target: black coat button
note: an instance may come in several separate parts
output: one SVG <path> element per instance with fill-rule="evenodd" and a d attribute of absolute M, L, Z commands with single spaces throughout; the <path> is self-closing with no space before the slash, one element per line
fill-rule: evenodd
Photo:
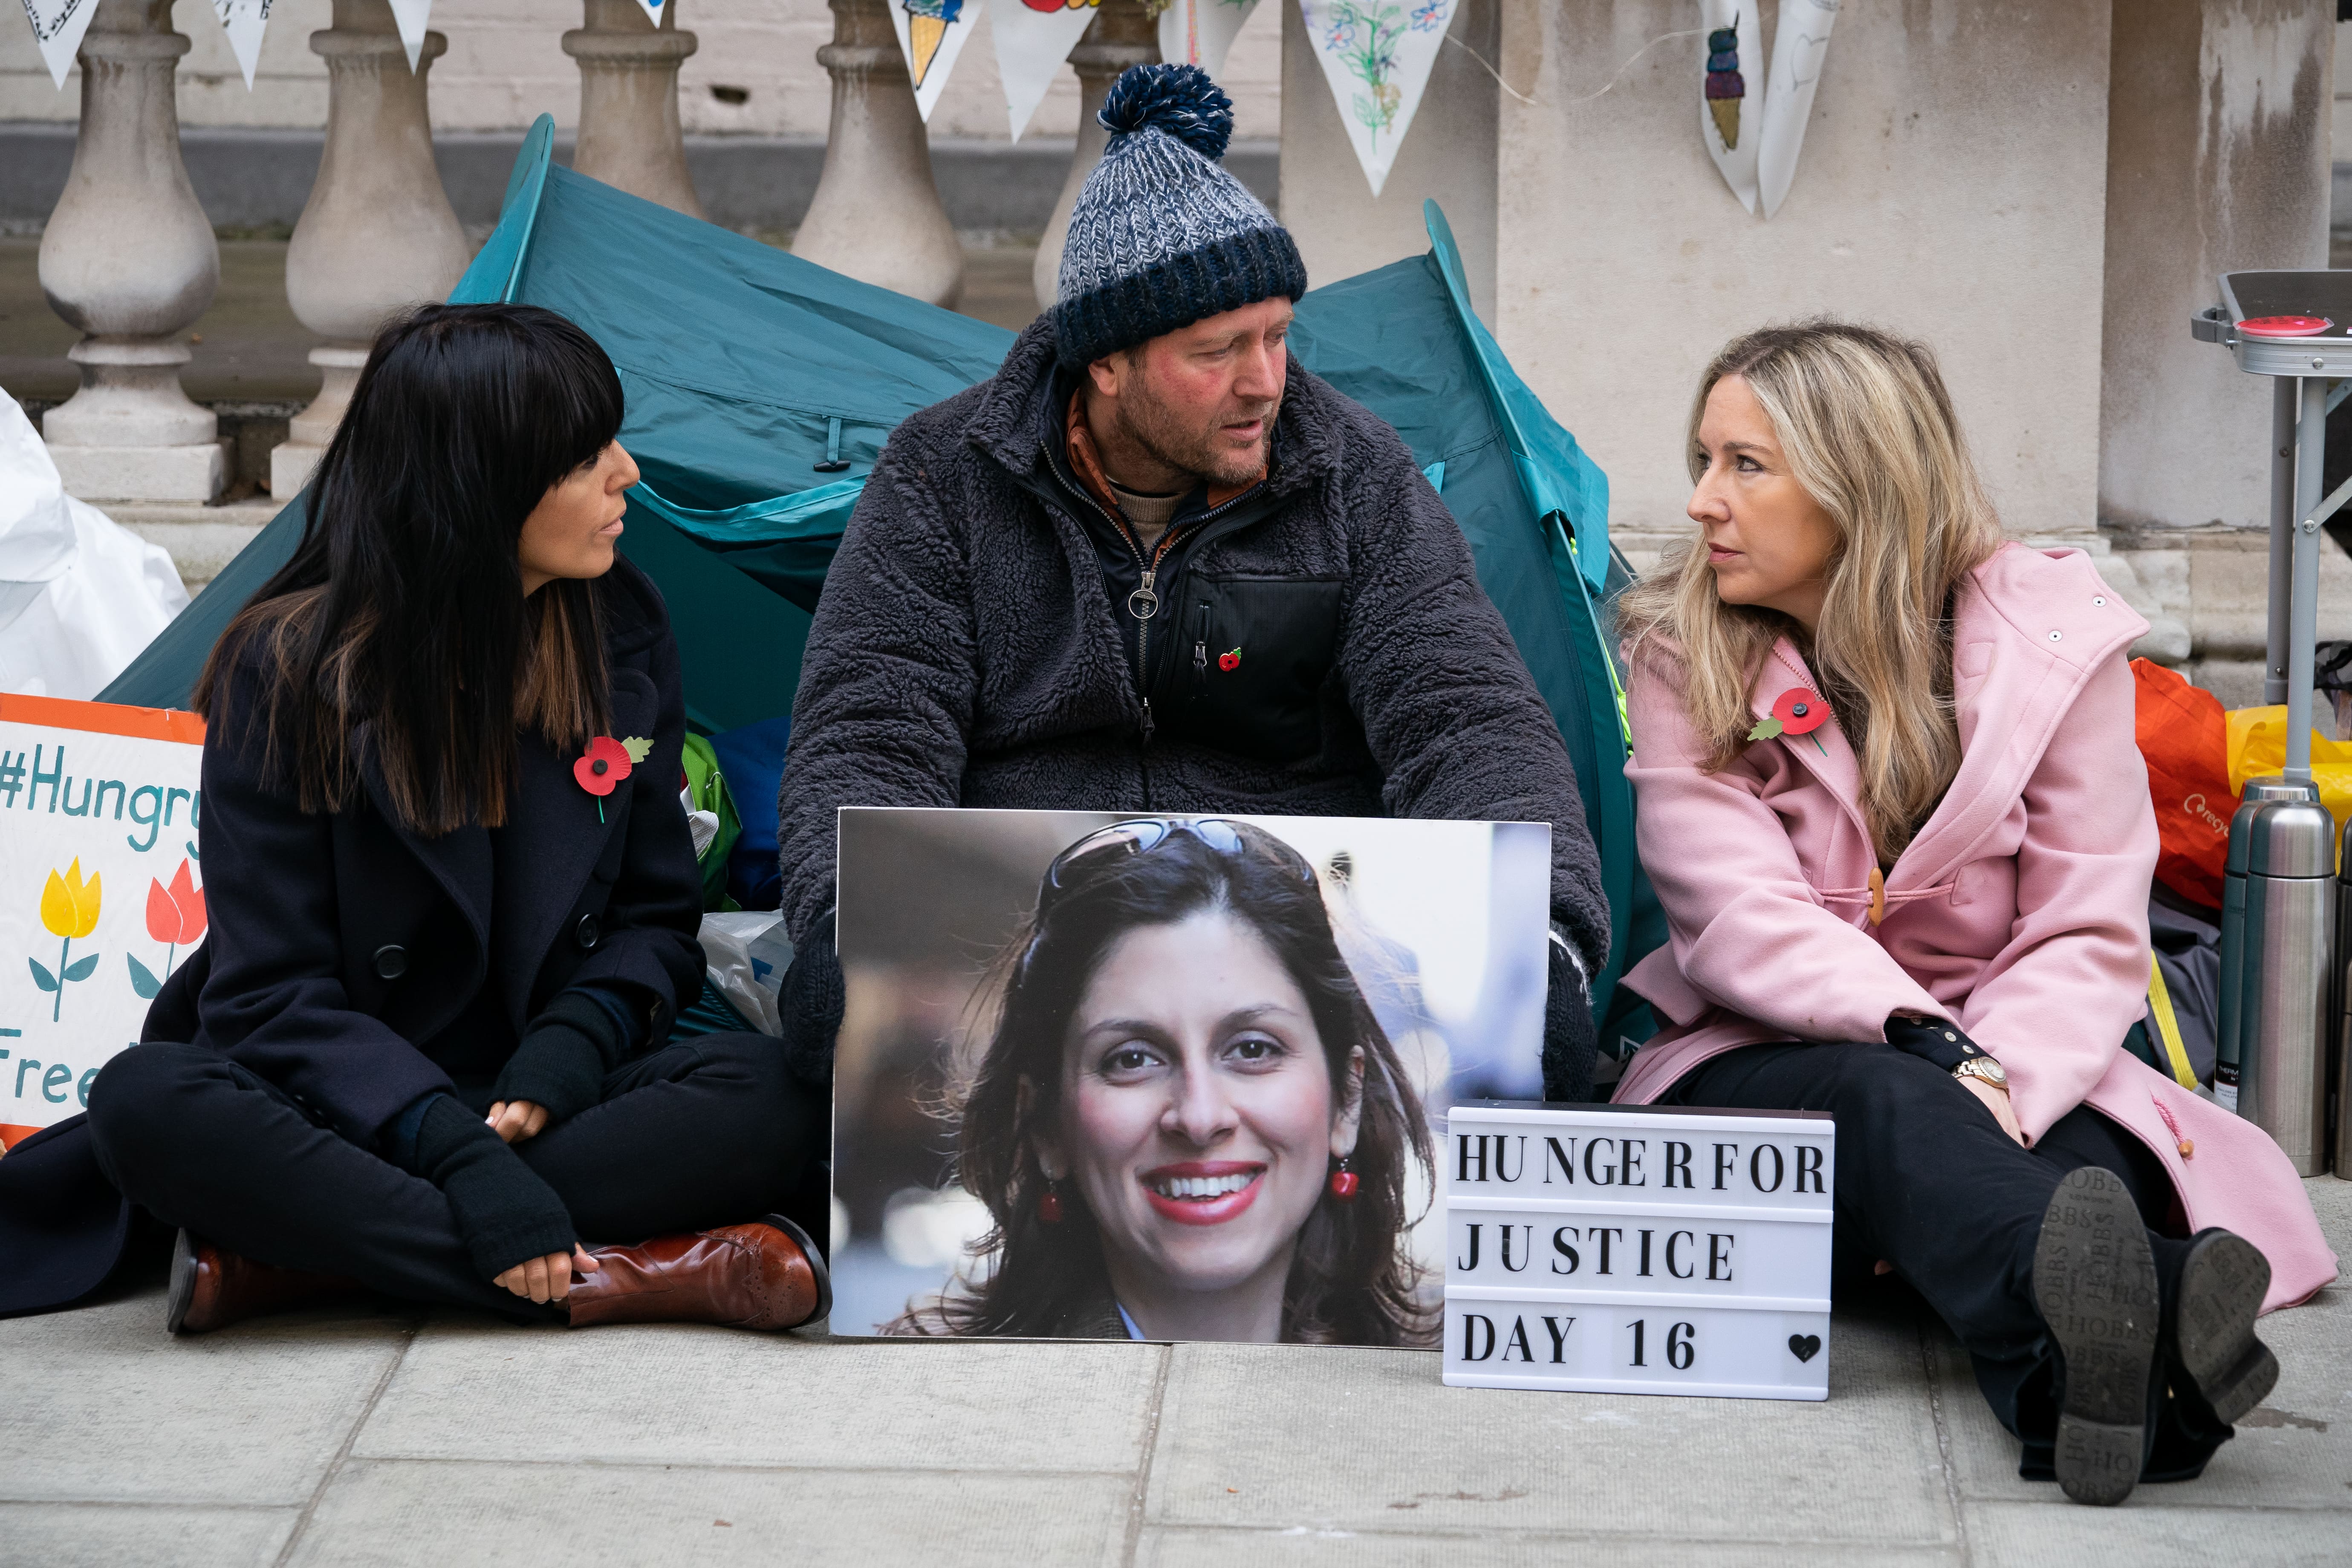
<path fill-rule="evenodd" d="M 397 944 L 386 944 L 377 949 L 373 956 L 373 969 L 380 978 L 389 981 L 400 978 L 407 971 L 408 956 L 404 948 Z"/>
<path fill-rule="evenodd" d="M 601 936 L 601 925 L 596 914 L 590 913 L 582 915 L 575 928 L 574 940 L 583 950 L 592 950 L 596 947 Z"/>

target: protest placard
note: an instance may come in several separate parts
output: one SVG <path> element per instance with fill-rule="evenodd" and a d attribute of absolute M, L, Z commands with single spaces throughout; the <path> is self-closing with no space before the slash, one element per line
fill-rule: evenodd
<path fill-rule="evenodd" d="M 1549 825 L 1314 817 L 1198 818 L 1035 811 L 848 808 L 840 813 L 838 943 L 847 997 L 835 1074 L 835 1333 L 1251 1341 L 1435 1347 L 1445 1239 L 1433 1130 L 1456 1098 L 1540 1093 L 1551 859 Z"/>
<path fill-rule="evenodd" d="M 82 1111 L 100 1066 L 138 1037 L 152 999 L 173 969 L 202 939 L 205 925 L 197 838 L 203 721 L 192 713 L 0 693 L 0 1147 Z"/>
<path fill-rule="evenodd" d="M 1797 1399 L 1826 1399 L 1834 1125 L 1826 1114 L 1542 1105 L 1486 1101 L 1454 1105 L 1440 1155 L 1447 1190 L 1448 1246 L 1444 1382 L 1453 1385 Z"/>

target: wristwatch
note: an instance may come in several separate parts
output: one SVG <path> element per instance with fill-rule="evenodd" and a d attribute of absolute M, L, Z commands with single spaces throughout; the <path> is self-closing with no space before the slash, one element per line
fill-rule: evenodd
<path fill-rule="evenodd" d="M 1956 1078 L 1978 1079 L 1995 1089 L 2006 1091 L 2010 1084 L 2006 1073 L 1997 1059 L 1989 1055 L 1980 1054 L 1970 1057 L 1958 1064 L 1952 1070 Z"/>

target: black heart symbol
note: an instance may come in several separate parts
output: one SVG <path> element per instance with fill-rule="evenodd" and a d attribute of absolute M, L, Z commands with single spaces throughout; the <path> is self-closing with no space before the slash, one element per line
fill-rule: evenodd
<path fill-rule="evenodd" d="M 1791 1352 L 1801 1363 L 1808 1363 L 1820 1350 L 1822 1342 L 1818 1335 L 1791 1335 L 1787 1342 Z"/>

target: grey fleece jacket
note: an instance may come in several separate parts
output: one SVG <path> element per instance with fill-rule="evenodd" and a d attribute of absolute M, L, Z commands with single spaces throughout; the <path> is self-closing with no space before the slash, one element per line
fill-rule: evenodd
<path fill-rule="evenodd" d="M 1092 501 L 1070 483 L 1061 456 L 1051 324 L 1042 318 L 1018 339 L 996 376 L 908 418 L 887 440 L 831 566 L 806 647 L 779 802 L 783 914 L 795 941 L 835 902 L 836 808 L 854 805 L 1549 821 L 1553 827 L 1552 914 L 1593 973 L 1608 952 L 1608 911 L 1569 755 L 1499 615 L 1478 584 L 1465 539 L 1392 427 L 1292 361 L 1266 483 L 1204 524 L 1150 633 L 1170 652 L 1140 678 L 1085 514 Z M 1216 662 L 1230 647 L 1243 650 L 1230 671 Z"/>

